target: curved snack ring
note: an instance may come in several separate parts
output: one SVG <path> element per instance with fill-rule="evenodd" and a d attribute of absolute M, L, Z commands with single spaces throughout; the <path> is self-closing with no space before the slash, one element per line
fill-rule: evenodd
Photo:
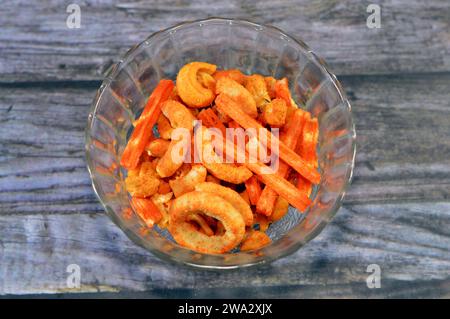
<path fill-rule="evenodd" d="M 239 184 L 243 183 L 250 178 L 254 174 L 244 166 L 236 166 L 230 163 L 204 163 L 204 165 L 207 169 L 209 173 L 210 173 L 215 177 L 221 180 L 234 184 Z"/>
<path fill-rule="evenodd" d="M 158 163 L 156 169 L 157 172 L 160 177 L 168 177 L 172 175 L 180 168 L 184 161 L 183 150 L 187 150 L 191 140 L 181 137 L 178 139 L 174 139 L 172 135 L 172 139 L 165 152 Z M 169 119 L 171 126 L 175 129 L 182 128 L 186 129 L 190 132 L 192 132 L 195 118 L 187 108 L 182 104 L 173 100 L 167 100 L 161 107 L 162 113 Z M 174 134 L 177 131 L 173 131 Z"/>
<path fill-rule="evenodd" d="M 208 171 L 211 174 L 217 178 L 233 184 L 241 184 L 250 178 L 253 174 L 246 166 L 237 166 L 232 163 L 223 163 L 212 147 L 212 136 L 208 133 L 208 129 L 203 126 L 195 131 L 196 146 L 200 146 L 201 144 L 202 149 L 198 149 L 197 151 L 202 154 L 202 164 Z"/>
<path fill-rule="evenodd" d="M 245 226 L 243 218 L 233 205 L 218 195 L 194 191 L 185 194 L 173 201 L 170 208 L 170 219 L 169 230 L 177 243 L 183 246 L 201 253 L 219 254 L 227 252 L 236 247 L 243 239 L 245 232 Z M 223 225 L 225 229 L 225 233 L 220 236 L 207 236 L 199 231 L 191 224 L 187 221 L 190 214 L 199 212 L 219 220 Z"/>
<path fill-rule="evenodd" d="M 253 215 L 252 211 L 250 207 L 240 195 L 235 191 L 230 188 L 217 184 L 210 182 L 204 182 L 196 185 L 195 188 L 196 191 L 211 193 L 215 194 L 223 198 L 229 202 L 239 211 L 243 218 L 246 226 L 253 226 Z"/>
<path fill-rule="evenodd" d="M 159 176 L 163 178 L 172 176 L 179 168 L 183 165 L 186 151 L 189 147 L 190 141 L 184 138 L 177 140 L 171 140 L 167 150 L 158 162 L 156 167 L 156 171 Z"/>
<path fill-rule="evenodd" d="M 183 101 L 185 103 L 190 107 L 198 108 L 208 106 L 213 102 L 215 95 L 212 90 L 201 85 L 197 78 L 199 70 L 212 75 L 216 70 L 216 65 L 203 62 L 192 62 L 182 67 L 177 75 L 176 84 L 178 94 Z"/>

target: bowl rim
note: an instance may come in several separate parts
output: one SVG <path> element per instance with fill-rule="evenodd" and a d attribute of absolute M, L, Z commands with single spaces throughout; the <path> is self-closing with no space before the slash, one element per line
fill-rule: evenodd
<path fill-rule="evenodd" d="M 104 73 L 104 78 L 101 85 L 97 90 L 89 111 L 88 119 L 84 134 L 85 154 L 87 170 L 88 170 L 94 192 L 106 213 L 116 226 L 120 228 L 133 243 L 143 248 L 147 251 L 161 259 L 177 265 L 183 265 L 193 269 L 214 270 L 226 270 L 250 267 L 270 263 L 281 258 L 287 257 L 298 250 L 321 233 L 324 228 L 334 217 L 342 205 L 343 199 L 352 181 L 356 155 L 356 132 L 354 119 L 351 105 L 348 100 L 344 90 L 334 73 L 331 72 L 325 60 L 320 57 L 304 42 L 300 39 L 286 33 L 276 26 L 260 24 L 244 19 L 217 17 L 209 17 L 211 18 L 184 21 L 172 26 L 153 33 L 144 40 L 131 47 L 117 62 L 112 64 Z M 90 138 L 90 130 L 94 116 L 97 112 L 98 105 L 105 88 L 113 81 L 115 76 L 119 71 L 122 64 L 129 59 L 136 50 L 147 43 L 153 38 L 165 33 L 172 33 L 183 27 L 196 24 L 201 26 L 205 23 L 209 23 L 214 21 L 231 24 L 238 23 L 245 24 L 253 27 L 260 31 L 267 29 L 276 32 L 288 41 L 292 41 L 304 49 L 311 59 L 320 66 L 339 94 L 342 103 L 346 104 L 350 117 L 351 124 L 349 130 L 351 133 L 351 157 L 350 164 L 345 179 L 346 181 L 339 195 L 330 209 L 326 220 L 322 220 L 306 235 L 305 240 L 299 241 L 287 249 L 279 253 L 271 255 L 255 261 L 240 264 L 220 265 L 207 265 L 179 259 L 169 254 L 145 245 L 145 242 L 132 231 L 118 218 L 113 210 L 107 206 L 101 197 L 99 191 L 101 188 L 97 183 L 92 167 L 92 161 L 89 152 Z"/>

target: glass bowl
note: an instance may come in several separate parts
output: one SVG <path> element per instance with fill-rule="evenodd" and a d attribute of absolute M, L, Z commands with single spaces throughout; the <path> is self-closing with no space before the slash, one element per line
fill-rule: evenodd
<path fill-rule="evenodd" d="M 217 269 L 235 268 L 268 262 L 293 253 L 317 235 L 336 213 L 340 206 L 347 187 L 351 179 L 355 154 L 355 132 L 350 105 L 336 77 L 329 72 L 323 60 L 319 58 L 301 41 L 293 38 L 276 28 L 239 20 L 213 18 L 205 20 L 184 23 L 156 33 L 129 50 L 123 58 L 110 69 L 93 102 L 88 119 L 85 140 L 87 163 L 94 190 L 109 216 L 127 235 L 131 240 L 163 259 L 198 267 Z M 193 61 L 203 61 L 215 64 L 220 68 L 237 68 L 248 74 L 256 73 L 277 78 L 288 77 L 294 100 L 308 110 L 318 119 L 320 127 L 318 153 L 321 183 L 314 187 L 312 195 L 313 203 L 307 211 L 302 214 L 290 207 L 287 215 L 269 228 L 268 234 L 274 242 L 258 251 L 230 253 L 223 255 L 211 255 L 194 252 L 177 245 L 166 231 L 158 229 L 148 230 L 143 222 L 133 213 L 124 183 L 125 171 L 120 167 L 119 162 L 134 121 L 144 107 L 147 98 L 160 79 L 164 78 L 175 79 L 180 66 Z"/>

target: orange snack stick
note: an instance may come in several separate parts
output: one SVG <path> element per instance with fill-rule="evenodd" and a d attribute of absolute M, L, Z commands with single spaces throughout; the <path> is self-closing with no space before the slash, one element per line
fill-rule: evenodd
<path fill-rule="evenodd" d="M 223 77 L 218 80 L 216 84 L 216 94 L 220 94 L 224 93 L 236 102 L 236 104 L 240 109 L 251 117 L 256 118 L 258 114 L 255 100 L 248 90 L 243 86 L 231 79 L 226 77 Z"/>
<path fill-rule="evenodd" d="M 312 190 L 312 186 L 311 182 L 310 182 L 302 177 L 302 176 L 297 175 L 297 179 L 296 183 L 297 189 L 304 193 L 305 195 L 309 197 L 311 194 Z"/>
<path fill-rule="evenodd" d="M 302 140 L 298 145 L 297 150 L 300 156 L 311 163 L 314 167 L 318 167 L 317 153 L 316 151 L 318 140 L 319 132 L 318 121 L 316 117 L 312 119 L 308 117 L 305 122 L 303 128 Z"/>
<path fill-rule="evenodd" d="M 240 247 L 241 252 L 242 251 L 250 251 L 259 249 L 270 244 L 271 240 L 264 232 L 260 231 L 251 231 L 248 237 L 244 239 Z"/>
<path fill-rule="evenodd" d="M 285 101 L 287 106 L 290 107 L 292 106 L 292 99 L 291 94 L 290 92 L 287 78 L 282 78 L 284 79 L 278 80 L 276 81 L 274 86 L 276 99 L 277 98 L 281 98 Z"/>
<path fill-rule="evenodd" d="M 252 158 L 257 158 L 257 160 L 266 163 L 270 161 L 270 154 L 268 153 L 268 149 L 261 143 L 258 140 L 254 135 L 253 137 L 249 138 L 246 147 L 247 152 L 250 154 Z"/>
<path fill-rule="evenodd" d="M 203 62 L 191 62 L 182 67 L 177 75 L 176 84 L 178 94 L 183 101 L 185 103 L 190 107 L 198 108 L 207 106 L 211 104 L 215 97 L 214 91 L 209 88 L 203 86 L 198 80 L 198 74 L 200 71 L 205 73 L 212 74 L 217 70 L 215 65 Z"/>
<path fill-rule="evenodd" d="M 243 200 L 249 205 L 251 205 L 248 195 L 247 191 L 245 190 L 241 192 L 240 195 Z"/>
<path fill-rule="evenodd" d="M 319 130 L 317 118 L 312 119 L 308 116 L 306 119 L 303 129 L 302 140 L 298 143 L 297 148 L 297 152 L 303 157 L 310 162 L 313 166 L 317 168 L 318 166 L 317 154 L 316 150 L 318 141 Z M 310 196 L 312 191 L 312 185 L 310 181 L 299 175 L 297 175 L 297 188 L 302 191 L 308 196 Z"/>
<path fill-rule="evenodd" d="M 217 70 L 213 75 L 213 76 L 217 82 L 219 79 L 224 77 L 229 78 L 237 82 L 243 86 L 246 80 L 246 75 L 242 74 L 240 70 L 236 69 L 230 69 L 228 70 Z"/>
<path fill-rule="evenodd" d="M 242 127 L 236 122 L 237 121 L 232 120 L 228 123 L 228 127 L 231 128 L 237 129 Z"/>
<path fill-rule="evenodd" d="M 215 105 L 213 105 L 212 109 L 215 111 L 219 119 L 222 123 L 227 124 L 231 121 L 231 118 L 226 115 L 227 114 L 222 113 L 216 109 Z"/>
<path fill-rule="evenodd" d="M 259 199 L 256 205 L 256 212 L 257 212 L 266 216 L 270 216 L 273 212 L 275 203 L 278 197 L 279 197 L 277 192 L 270 188 L 271 187 L 266 186 L 263 190 Z"/>
<path fill-rule="evenodd" d="M 258 175 L 258 179 L 271 188 L 279 195 L 285 198 L 292 206 L 296 207 L 299 211 L 303 211 L 310 205 L 311 201 L 304 193 L 300 192 L 297 188 L 284 178 L 276 174 L 272 173 L 271 169 L 265 165 L 257 161 L 249 161 L 249 155 L 245 153 L 245 166 L 254 173 Z M 232 154 L 235 158 L 243 156 L 240 153 L 245 151 L 235 147 L 235 154 Z M 232 149 L 234 146 L 227 140 L 225 140 L 224 143 L 226 147 Z M 218 145 L 222 145 L 219 142 Z"/>
<path fill-rule="evenodd" d="M 135 211 L 138 215 L 145 223 L 149 227 L 153 227 L 155 223 L 158 223 L 162 219 L 162 215 L 158 208 L 151 199 L 146 199 L 142 198 L 132 197 L 131 204 Z"/>
<path fill-rule="evenodd" d="M 149 141 L 152 135 L 153 127 L 157 121 L 158 118 L 161 113 L 160 104 L 169 98 L 174 86 L 173 82 L 169 80 L 161 80 L 150 96 L 127 144 L 121 158 L 121 164 L 124 168 L 129 169 L 135 168 L 138 165 L 140 157 Z"/>
<path fill-rule="evenodd" d="M 292 112 L 296 109 L 298 109 L 297 105 L 293 99 L 288 85 L 288 80 L 285 78 L 276 81 L 274 86 L 275 90 L 275 97 L 278 98 L 282 99 L 286 102 L 287 108 L 287 118 L 290 118 Z"/>
<path fill-rule="evenodd" d="M 274 136 L 258 122 L 242 111 L 234 100 L 226 95 L 221 94 L 216 99 L 216 104 L 219 110 L 220 110 L 228 115 L 240 125 L 245 128 L 255 128 L 265 133 L 267 137 L 265 140 L 266 146 L 271 148 L 272 144 L 279 145 L 279 157 L 307 179 L 316 184 L 320 182 L 320 175 L 315 168 L 297 154 L 284 143 Z M 270 142 L 273 139 L 275 143 Z"/>
<path fill-rule="evenodd" d="M 251 204 L 256 205 L 261 195 L 261 188 L 258 180 L 255 176 L 250 177 L 245 183 L 246 190 Z"/>
<path fill-rule="evenodd" d="M 303 211 L 310 205 L 311 201 L 306 195 L 298 190 L 295 186 L 290 183 L 285 179 L 276 174 L 267 174 L 268 167 L 263 164 L 259 163 L 247 163 L 246 166 L 252 171 L 257 174 L 259 179 L 267 186 L 271 188 L 281 196 L 285 198 L 291 205 L 295 207 L 301 212 Z"/>
<path fill-rule="evenodd" d="M 285 130 L 281 132 L 280 139 L 284 143 L 291 149 L 295 149 L 297 143 L 301 136 L 303 128 L 304 118 L 308 113 L 298 108 L 292 115 L 288 123 L 285 127 Z M 276 192 L 269 187 L 265 187 L 263 190 L 261 195 L 256 206 L 256 211 L 261 214 L 268 216 L 272 214 L 278 195 Z M 285 162 L 280 162 L 277 174 L 285 179 L 287 176 L 289 171 L 289 167 Z"/>
<path fill-rule="evenodd" d="M 245 83 L 245 87 L 250 93 L 253 97 L 256 103 L 257 109 L 261 109 L 263 106 L 271 101 L 271 99 L 269 95 L 264 77 L 258 74 L 254 74 L 247 77 Z"/>

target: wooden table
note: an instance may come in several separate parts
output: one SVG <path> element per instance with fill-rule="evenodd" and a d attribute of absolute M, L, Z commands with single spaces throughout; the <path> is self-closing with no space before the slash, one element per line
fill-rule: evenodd
<path fill-rule="evenodd" d="M 204 0 L 188 1 L 73 1 L 81 6 L 81 29 L 69 29 L 66 25 L 66 1 L 49 0 L 30 3 L 26 1 L 1 2 L 0 16 L 0 295 L 50 294 L 54 296 L 197 297 L 450 297 L 450 3 L 446 1 L 381 1 L 381 29 L 369 29 L 366 25 L 368 3 L 354 0 L 338 1 L 270 1 L 259 3 L 244 0 L 209 2 Z M 185 20 L 200 19 L 210 16 L 238 17 L 265 24 L 272 24 L 303 40 L 325 59 L 342 82 L 353 106 L 358 138 L 356 165 L 353 183 L 336 218 L 318 237 L 293 255 L 261 267 L 219 273 L 189 269 L 166 263 L 131 242 L 105 215 L 93 192 L 85 164 L 83 137 L 89 107 L 106 69 L 130 47 L 153 32 Z M 381 288 L 369 289 L 366 284 L 367 268 L 372 263 L 381 267 Z M 71 263 L 81 266 L 81 287 L 68 289 L 66 269 Z"/>

